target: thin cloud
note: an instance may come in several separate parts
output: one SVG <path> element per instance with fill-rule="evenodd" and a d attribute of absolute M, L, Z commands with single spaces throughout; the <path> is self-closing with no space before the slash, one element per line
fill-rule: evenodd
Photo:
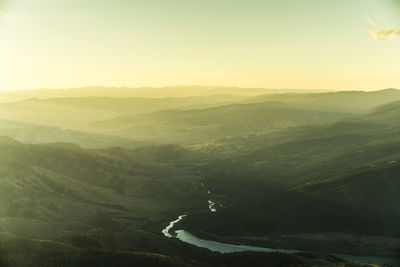
<path fill-rule="evenodd" d="M 374 23 L 374 21 L 373 20 L 369 18 L 368 20 L 372 27 L 377 28 L 379 27 Z"/>
<path fill-rule="evenodd" d="M 375 40 L 381 40 L 392 39 L 390 40 L 396 39 L 397 36 L 396 35 L 400 36 L 400 31 L 395 31 L 394 29 L 388 28 L 389 29 L 381 30 L 369 30 L 370 33 L 372 38 Z"/>
<path fill-rule="evenodd" d="M 389 39 L 392 40 L 397 38 L 397 36 L 400 36 L 400 30 L 397 30 L 393 28 L 379 29 L 378 25 L 371 19 L 369 18 L 368 20 L 370 24 L 374 29 L 370 29 L 369 32 L 373 40 L 385 40 Z"/>

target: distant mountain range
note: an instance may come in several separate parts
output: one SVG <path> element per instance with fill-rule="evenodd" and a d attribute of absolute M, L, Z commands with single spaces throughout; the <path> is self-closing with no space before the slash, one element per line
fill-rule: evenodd
<path fill-rule="evenodd" d="M 163 237 L 160 231 L 178 215 L 188 214 L 178 226 L 202 238 L 228 243 L 316 251 L 316 253 L 287 256 L 268 254 L 260 256 L 259 260 L 283 262 L 288 261 L 298 266 L 323 262 L 332 267 L 340 260 L 322 255 L 328 251 L 359 255 L 398 257 L 400 252 L 400 178 L 400 90 L 390 89 L 372 92 L 270 93 L 259 95 L 205 95 L 213 88 L 204 88 L 204 96 L 156 98 L 106 96 L 110 89 L 99 90 L 100 96 L 85 95 L 96 90 L 91 88 L 81 90 L 82 96 L 75 94 L 79 89 L 61 91 L 60 98 L 45 92 L 41 98 L 26 98 L 25 92 L 21 92 L 19 101 L 0 103 L 0 240 L 0 264 L 9 259 L 27 260 L 18 252 L 28 248 L 41 262 L 48 258 L 57 262 L 61 254 L 82 260 L 109 259 L 115 263 L 122 259 L 132 262 L 155 262 L 173 266 L 210 266 L 255 258 L 244 253 L 223 256 L 185 244 L 176 239 Z M 209 201 L 215 204 L 216 212 L 210 212 Z M 172 92 L 181 88 L 168 88 Z"/>
<path fill-rule="evenodd" d="M 17 101 L 28 98 L 51 98 L 60 97 L 64 98 L 73 97 L 110 97 L 119 98 L 134 97 L 155 98 L 178 97 L 202 96 L 219 95 L 228 95 L 253 96 L 262 94 L 279 93 L 319 92 L 329 91 L 325 90 L 306 89 L 302 90 L 298 89 L 278 89 L 256 88 L 243 88 L 233 87 L 211 86 L 180 86 L 158 87 L 142 87 L 136 88 L 91 86 L 89 87 L 85 87 L 65 89 L 46 89 L 24 90 L 6 91 L 0 92 L 0 102 L 4 102 Z"/>

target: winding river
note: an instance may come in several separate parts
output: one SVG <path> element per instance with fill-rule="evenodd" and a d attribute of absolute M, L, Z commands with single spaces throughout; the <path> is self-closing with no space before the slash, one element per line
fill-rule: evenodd
<path fill-rule="evenodd" d="M 176 238 L 185 243 L 193 245 L 197 247 L 204 248 L 214 252 L 227 253 L 241 252 L 245 251 L 266 252 L 276 252 L 292 254 L 293 253 L 300 253 L 304 252 L 309 253 L 314 251 L 297 250 L 291 249 L 276 249 L 245 245 L 237 245 L 208 240 L 203 240 L 184 230 L 178 230 L 174 231 L 174 236 L 170 233 L 177 223 L 181 221 L 182 219 L 188 215 L 184 214 L 170 222 L 162 231 L 163 235 L 168 238 Z M 367 263 L 400 267 L 400 259 L 387 257 L 367 256 L 359 256 L 336 253 L 328 253 L 328 254 L 339 258 L 349 262 L 358 264 Z M 215 208 L 216 202 L 209 199 L 208 204 L 209 210 L 216 213 L 217 209 Z M 210 198 L 212 196 L 211 192 L 205 184 L 201 182 L 202 187 L 206 190 Z"/>
<path fill-rule="evenodd" d="M 310 251 L 287 249 L 275 249 L 260 247 L 244 245 L 237 245 L 218 242 L 210 240 L 204 240 L 199 238 L 195 236 L 189 232 L 184 230 L 178 230 L 174 231 L 175 235 L 173 236 L 170 232 L 174 227 L 177 223 L 187 216 L 185 213 L 184 215 L 180 215 L 177 219 L 170 222 L 167 227 L 161 230 L 165 237 L 172 238 L 176 238 L 183 242 L 193 245 L 197 247 L 203 248 L 207 249 L 211 251 L 223 253 L 229 253 L 246 251 L 265 252 L 273 252 L 290 253 L 310 252 Z M 329 253 L 329 255 L 335 256 L 349 262 L 358 264 L 363 263 L 368 263 L 382 265 L 387 265 L 391 266 L 400 267 L 400 259 L 386 257 L 366 256 L 359 256 L 335 253 Z"/>
<path fill-rule="evenodd" d="M 175 220 L 170 222 L 167 227 L 165 227 L 162 231 L 162 232 L 164 235 L 164 236 L 169 238 L 173 237 L 169 232 L 174 226 L 174 225 L 180 221 L 185 217 L 186 217 L 186 213 L 185 215 L 181 215 Z"/>

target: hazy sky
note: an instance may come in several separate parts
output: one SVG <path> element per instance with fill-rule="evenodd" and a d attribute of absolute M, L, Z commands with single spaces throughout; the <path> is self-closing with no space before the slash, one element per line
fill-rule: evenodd
<path fill-rule="evenodd" d="M 278 88 L 375 89 L 400 86 L 400 32 L 400 0 L 263 0 L 43 0 L 0 0 L 0 89 L 33 88 L 47 87 L 56 88 L 90 85 L 123 86 L 213 85 Z M 390 28 L 396 29 L 378 37 L 370 34 Z"/>

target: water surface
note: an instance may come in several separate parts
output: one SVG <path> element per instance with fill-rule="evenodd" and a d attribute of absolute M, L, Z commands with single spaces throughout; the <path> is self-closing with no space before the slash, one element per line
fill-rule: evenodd
<path fill-rule="evenodd" d="M 305 252 L 306 253 L 319 253 L 316 251 L 310 251 L 290 249 L 276 249 L 261 247 L 245 245 L 237 245 L 208 240 L 201 239 L 195 236 L 189 232 L 184 230 L 175 230 L 176 236 L 180 241 L 199 247 L 207 249 L 211 251 L 223 253 L 228 253 L 248 251 L 263 252 L 271 252 L 290 253 L 288 254 Z M 367 256 L 359 256 L 336 253 L 326 253 L 339 258 L 349 262 L 358 264 L 363 263 L 368 263 L 382 265 L 387 265 L 391 266 L 400 267 L 400 259 L 387 257 Z M 175 220 L 170 223 L 162 232 L 166 237 L 174 237 L 168 232 L 173 228 L 175 224 L 182 220 L 186 215 L 181 215 Z"/>

